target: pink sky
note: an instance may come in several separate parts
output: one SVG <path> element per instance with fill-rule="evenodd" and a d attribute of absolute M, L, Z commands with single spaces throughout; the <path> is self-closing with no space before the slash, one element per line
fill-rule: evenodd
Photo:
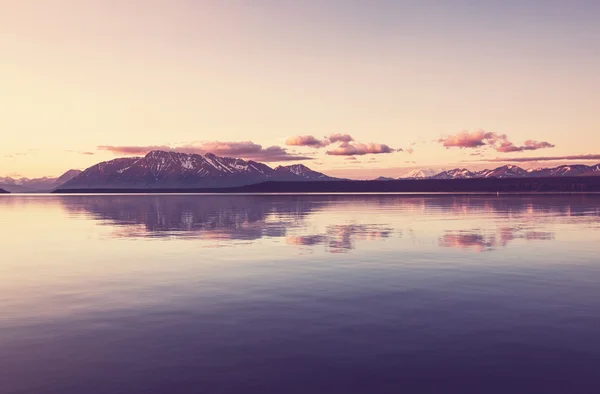
<path fill-rule="evenodd" d="M 305 165 L 332 175 L 372 178 L 374 175 L 398 176 L 415 167 L 493 167 L 519 158 L 571 158 L 565 161 L 594 164 L 600 159 L 584 160 L 586 155 L 600 155 L 600 29 L 596 17 L 600 7 L 587 1 L 518 2 L 375 1 L 12 1 L 4 5 L 0 14 L 0 175 L 36 177 L 59 174 L 70 168 L 85 168 L 100 161 L 142 152 L 149 147 L 179 148 L 191 152 L 212 152 L 268 161 L 271 166 L 301 160 Z M 565 160 L 514 163 L 525 167 L 562 164 Z M 348 135 L 350 139 L 336 140 L 335 135 Z"/>

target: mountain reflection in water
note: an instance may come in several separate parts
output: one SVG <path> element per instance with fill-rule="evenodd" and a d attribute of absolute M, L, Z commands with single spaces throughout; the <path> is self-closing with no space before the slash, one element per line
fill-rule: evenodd
<path fill-rule="evenodd" d="M 336 195 L 259 196 L 137 195 L 103 195 L 99 196 L 72 196 L 60 198 L 60 202 L 73 215 L 81 214 L 113 229 L 112 236 L 119 238 L 174 237 L 215 241 L 214 246 L 226 246 L 218 241 L 252 241 L 264 238 L 282 238 L 287 245 L 306 247 L 321 245 L 329 252 L 341 252 L 353 249 L 358 241 L 400 238 L 407 234 L 414 239 L 415 233 L 411 226 L 427 213 L 422 220 L 431 220 L 431 214 L 452 215 L 453 220 L 434 223 L 440 230 L 438 246 L 483 252 L 505 247 L 513 240 L 546 241 L 554 239 L 552 227 L 544 218 L 561 217 L 563 221 L 600 216 L 600 209 L 596 203 L 599 199 L 592 196 L 564 197 L 504 197 L 500 198 L 452 196 Z M 311 216 L 329 212 L 337 216 L 336 221 L 328 223 L 318 232 L 310 223 Z M 515 227 L 492 226 L 493 217 L 513 220 Z M 400 214 L 407 220 L 368 214 L 371 210 Z M 479 219 L 487 223 L 487 228 L 466 227 L 469 222 Z M 459 228 L 447 228 L 461 218 Z"/>
<path fill-rule="evenodd" d="M 0 229 L 3 251 L 0 261 L 0 356 L 0 393 L 70 394 L 141 393 L 290 393 L 495 393 L 596 393 L 600 348 L 597 331 L 600 324 L 600 196 L 551 196 L 261 195 L 99 195 L 61 196 L 14 195 L 0 197 Z"/>

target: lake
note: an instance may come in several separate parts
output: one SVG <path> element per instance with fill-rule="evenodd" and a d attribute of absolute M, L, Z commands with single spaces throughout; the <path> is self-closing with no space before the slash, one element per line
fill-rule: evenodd
<path fill-rule="evenodd" d="M 10 195 L 0 197 L 0 394 L 12 393 L 211 393 L 598 393 L 600 386 L 600 196 L 558 196 L 254 195 L 96 195 L 74 196 Z"/>

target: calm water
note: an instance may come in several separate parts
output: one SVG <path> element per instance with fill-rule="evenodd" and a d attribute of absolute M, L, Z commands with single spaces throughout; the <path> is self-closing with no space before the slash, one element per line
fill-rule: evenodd
<path fill-rule="evenodd" d="M 2 196 L 0 202 L 0 394 L 9 393 L 212 393 L 599 393 L 600 386 L 600 197 L 568 196 L 513 197 L 393 196 Z"/>

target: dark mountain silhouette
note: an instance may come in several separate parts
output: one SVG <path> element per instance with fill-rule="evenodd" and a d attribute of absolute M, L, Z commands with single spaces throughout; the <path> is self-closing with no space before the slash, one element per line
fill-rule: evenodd
<path fill-rule="evenodd" d="M 95 189 L 159 189 L 233 187 L 263 182 L 268 180 L 287 181 L 323 181 L 336 179 L 314 171 L 303 165 L 280 166 L 274 169 L 263 163 L 234 158 L 220 157 L 210 153 L 205 155 L 160 151 L 152 151 L 143 157 L 123 158 L 97 164 L 87 169 L 60 187 L 60 189 L 76 190 Z"/>
<path fill-rule="evenodd" d="M 9 194 L 9 192 L 1 188 L 0 189 L 0 194 Z"/>

